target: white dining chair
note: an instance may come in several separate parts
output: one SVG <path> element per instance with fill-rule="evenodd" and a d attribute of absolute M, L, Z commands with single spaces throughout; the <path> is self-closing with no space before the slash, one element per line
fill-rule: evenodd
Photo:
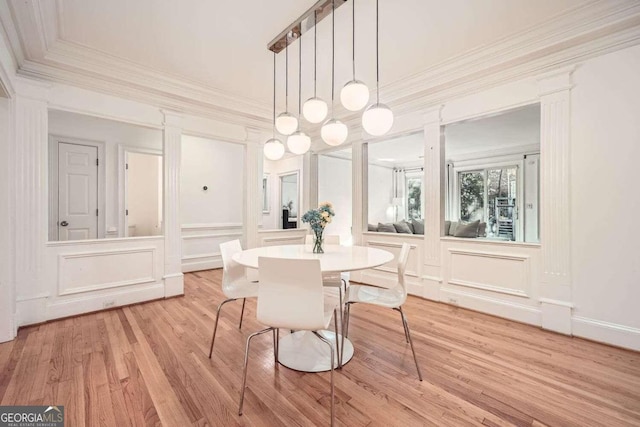
<path fill-rule="evenodd" d="M 347 287 L 347 281 L 343 279 L 340 272 L 327 272 L 322 274 L 323 280 L 323 284 L 326 288 L 337 289 L 340 307 L 340 323 L 343 324 L 344 293 L 346 293 Z M 341 245 L 341 239 L 339 235 L 328 235 L 324 237 L 324 243 L 330 245 Z M 309 234 L 305 236 L 305 245 L 314 245 L 314 236 Z M 342 353 L 339 356 L 339 366 L 341 369 L 342 363 Z M 325 295 L 331 295 L 334 293 L 330 290 L 326 290 Z"/>
<path fill-rule="evenodd" d="M 220 250 L 223 266 L 222 291 L 227 299 L 221 302 L 217 309 L 216 317 L 210 349 L 209 358 L 211 358 L 213 350 L 221 309 L 226 303 L 240 299 L 243 300 L 239 325 L 241 330 L 246 300 L 246 298 L 258 297 L 258 283 L 247 280 L 245 267 L 237 263 L 232 259 L 233 255 L 242 251 L 242 248 L 239 240 L 234 240 L 220 244 Z"/>
<path fill-rule="evenodd" d="M 422 375 L 418 363 L 412 340 L 407 320 L 402 310 L 402 306 L 407 298 L 407 293 L 405 281 L 405 272 L 410 249 L 410 244 L 403 243 L 398 259 L 397 270 L 398 278 L 398 282 L 396 286 L 392 288 L 382 288 L 364 285 L 352 285 L 348 288 L 345 307 L 345 320 L 344 335 L 348 338 L 348 333 L 351 305 L 358 303 L 364 303 L 393 309 L 399 312 L 402 319 L 406 341 L 410 344 L 419 378 L 422 382 Z"/>
<path fill-rule="evenodd" d="M 278 330 L 285 329 L 311 331 L 322 341 L 327 344 L 331 363 L 331 425 L 334 426 L 334 376 L 335 354 L 339 354 L 339 348 L 335 348 L 330 341 L 317 331 L 328 329 L 333 316 L 336 338 L 338 335 L 337 309 L 338 301 L 334 298 L 326 297 L 323 288 L 320 260 L 314 259 L 306 260 L 260 257 L 258 261 L 260 286 L 258 290 L 257 311 L 257 320 L 269 327 L 249 336 L 247 340 L 239 409 L 238 415 L 242 415 L 244 396 L 246 386 L 248 361 L 251 340 L 256 336 L 272 331 L 274 340 L 274 355 L 276 366 L 278 361 Z"/>

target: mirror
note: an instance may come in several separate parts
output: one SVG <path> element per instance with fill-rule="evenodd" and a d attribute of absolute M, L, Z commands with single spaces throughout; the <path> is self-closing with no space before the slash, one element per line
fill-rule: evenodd
<path fill-rule="evenodd" d="M 367 213 L 368 221 L 367 231 L 378 232 L 417 234 L 424 234 L 424 194 L 423 190 L 424 136 L 423 132 L 418 132 L 378 142 L 365 144 L 365 149 L 367 164 L 368 209 Z"/>
<path fill-rule="evenodd" d="M 299 190 L 298 183 L 298 172 L 289 174 L 280 175 L 280 205 L 282 209 L 282 229 L 298 228 L 298 211 L 299 213 L 298 194 Z"/>
<path fill-rule="evenodd" d="M 487 239 L 499 241 L 539 242 L 540 105 L 536 104 L 476 119 L 453 123 L 445 126 L 445 157 L 446 161 L 445 182 L 445 236 Z"/>
<path fill-rule="evenodd" d="M 162 235 L 163 178 L 162 134 L 161 130 L 51 109 L 48 114 L 49 126 L 48 157 L 49 191 L 49 210 L 48 233 L 49 241 L 58 241 Z"/>
<path fill-rule="evenodd" d="M 262 221 L 261 230 L 276 230 L 300 228 L 300 206 L 302 206 L 302 185 L 301 181 L 303 166 L 303 156 L 286 156 L 279 160 L 273 161 L 263 158 L 263 171 L 262 187 L 263 191 L 262 212 Z"/>

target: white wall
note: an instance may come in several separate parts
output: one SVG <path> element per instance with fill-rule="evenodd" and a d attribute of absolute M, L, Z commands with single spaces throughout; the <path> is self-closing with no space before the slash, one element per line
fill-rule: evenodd
<path fill-rule="evenodd" d="M 125 235 L 124 230 L 120 230 L 118 206 L 119 197 L 118 145 L 150 149 L 162 151 L 162 133 L 159 129 L 155 129 L 84 115 L 55 110 L 49 110 L 49 135 L 55 135 L 101 142 L 105 145 L 105 156 L 104 160 L 106 180 L 105 192 L 106 206 L 106 237 L 121 237 Z"/>
<path fill-rule="evenodd" d="M 11 231 L 12 217 L 10 211 L 10 200 L 9 175 L 10 171 L 9 140 L 10 121 L 9 116 L 9 99 L 0 97 L 0 221 L 0 342 L 8 341 L 13 337 L 12 326 L 14 296 L 11 288 L 13 284 L 13 253 Z"/>
<path fill-rule="evenodd" d="M 329 201 L 333 204 L 336 215 L 326 229 L 326 234 L 337 234 L 341 236 L 341 241 L 346 243 L 351 242 L 352 204 L 352 161 L 349 159 L 345 159 L 323 155 L 318 155 L 318 198 L 319 202 Z"/>
<path fill-rule="evenodd" d="M 193 271 L 221 267 L 221 262 L 219 251 L 219 244 L 230 240 L 242 238 L 243 206 L 244 147 L 242 145 L 197 137 L 184 135 L 182 139 L 181 174 L 181 214 L 183 246 L 183 271 Z"/>
<path fill-rule="evenodd" d="M 162 203 L 162 156 L 142 153 L 129 153 L 127 159 L 127 203 L 129 236 L 143 236 L 160 235 L 162 231 L 161 217 Z"/>
<path fill-rule="evenodd" d="M 393 212 L 390 208 L 393 195 L 393 169 L 372 164 L 369 164 L 368 169 L 368 223 L 375 225 L 379 223 L 389 223 L 394 221 L 394 216 Z"/>
<path fill-rule="evenodd" d="M 304 202 L 302 198 L 304 185 L 303 174 L 303 156 L 291 156 L 275 161 L 264 159 L 263 168 L 263 173 L 268 175 L 270 199 L 270 212 L 262 215 L 262 230 L 267 230 L 282 229 L 281 220 L 282 207 L 280 204 L 280 176 L 295 172 L 299 172 L 299 206 L 304 206 Z M 305 213 L 301 211 L 300 216 Z"/>
<path fill-rule="evenodd" d="M 588 61 L 575 71 L 572 93 L 571 160 L 571 231 L 572 241 L 574 313 L 578 317 L 634 328 L 636 334 L 640 334 L 640 227 L 636 226 L 640 210 L 640 194 L 637 168 L 640 155 L 640 45 Z M 606 334 L 609 327 L 580 319 L 573 327 L 583 332 L 586 321 L 590 338 L 601 339 L 596 330 Z"/>

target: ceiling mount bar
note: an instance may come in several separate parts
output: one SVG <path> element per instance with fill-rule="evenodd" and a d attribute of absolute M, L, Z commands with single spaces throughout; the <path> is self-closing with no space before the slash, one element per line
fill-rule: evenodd
<path fill-rule="evenodd" d="M 316 23 L 316 18 L 318 23 L 332 12 L 332 0 L 319 0 L 309 9 L 290 25 L 268 44 L 268 49 L 275 53 L 279 53 L 287 46 L 297 39 L 303 34 L 314 27 Z M 348 0 L 335 0 L 335 9 L 344 4 Z"/>

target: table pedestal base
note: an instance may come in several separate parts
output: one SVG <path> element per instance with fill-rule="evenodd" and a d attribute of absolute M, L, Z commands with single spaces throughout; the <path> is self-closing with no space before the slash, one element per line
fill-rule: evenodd
<path fill-rule="evenodd" d="M 300 331 L 287 335 L 281 338 L 279 342 L 279 350 L 278 361 L 284 366 L 298 371 L 309 372 L 321 372 L 330 370 L 330 355 L 328 345 L 317 337 L 312 332 L 304 331 Z M 335 342 L 336 334 L 332 331 L 324 330 L 319 332 L 322 336 L 331 341 L 334 347 L 334 369 L 338 363 L 337 347 Z M 343 365 L 350 361 L 353 356 L 354 350 L 352 343 L 348 339 L 344 339 Z M 337 335 L 338 339 L 341 340 L 341 335 Z"/>

